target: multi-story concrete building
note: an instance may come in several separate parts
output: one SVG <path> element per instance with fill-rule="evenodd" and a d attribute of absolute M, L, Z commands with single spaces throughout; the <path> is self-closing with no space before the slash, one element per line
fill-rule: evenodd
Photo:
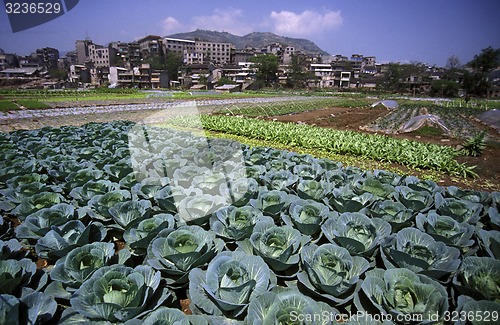
<path fill-rule="evenodd" d="M 108 46 L 109 50 L 110 62 L 110 66 L 116 66 L 123 67 L 128 69 L 141 63 L 142 55 L 141 49 L 138 42 L 133 42 L 127 43 L 117 41 L 119 42 L 111 42 Z"/>
<path fill-rule="evenodd" d="M 36 51 L 36 56 L 38 60 L 38 64 L 41 66 L 44 66 L 50 69 L 56 69 L 58 66 L 59 55 L 59 51 L 55 48 L 45 47 L 46 48 L 38 49 Z"/>
<path fill-rule="evenodd" d="M 138 40 L 137 42 L 139 46 L 141 53 L 144 58 L 154 56 L 160 55 L 163 51 L 163 41 L 162 37 L 153 35 L 149 35 L 145 37 Z"/>
<path fill-rule="evenodd" d="M 166 51 L 167 52 L 172 52 L 178 54 L 179 56 L 183 56 L 185 52 L 187 53 L 191 53 L 195 52 L 195 41 L 178 39 L 170 38 L 167 37 L 163 39 L 163 44 Z"/>
<path fill-rule="evenodd" d="M 93 44 L 94 43 L 90 44 L 89 44 L 88 48 L 89 50 L 89 54 L 88 61 L 92 62 L 95 67 L 99 68 L 106 67 L 110 67 L 109 48 L 101 45 Z"/>
<path fill-rule="evenodd" d="M 229 64 L 232 62 L 232 58 L 234 54 L 235 49 L 233 43 L 225 43 L 202 41 L 195 41 L 195 52 L 199 53 L 203 53 L 205 60 L 213 63 L 219 65 Z"/>
<path fill-rule="evenodd" d="M 109 48 L 101 45 L 95 44 L 90 40 L 76 40 L 77 64 L 79 65 L 92 64 L 96 67 L 110 67 L 110 59 Z"/>

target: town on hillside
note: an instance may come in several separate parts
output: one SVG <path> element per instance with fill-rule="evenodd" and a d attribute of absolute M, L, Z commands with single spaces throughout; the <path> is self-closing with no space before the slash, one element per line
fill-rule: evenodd
<path fill-rule="evenodd" d="M 417 62 L 407 63 L 377 63 L 375 57 L 355 53 L 349 57 L 342 55 L 327 55 L 323 52 L 312 53 L 288 44 L 273 43 L 260 47 L 236 48 L 233 43 L 208 41 L 200 39 L 191 40 L 149 35 L 133 42 L 111 42 L 106 46 L 97 44 L 89 39 L 75 41 L 75 49 L 62 57 L 57 49 L 48 47 L 38 49 L 30 55 L 22 56 L 0 50 L 0 88 L 47 88 L 51 89 L 70 88 L 92 88 L 105 86 L 115 88 L 172 88 L 202 90 L 216 90 L 228 92 L 258 89 L 264 87 L 275 87 L 308 89 L 329 88 L 341 90 L 384 90 L 415 95 L 429 95 L 445 97 L 463 96 L 464 77 L 468 70 L 459 69 L 460 63 L 457 57 L 451 56 L 445 68 Z M 490 77 L 491 86 L 485 96 L 497 99 L 500 95 L 500 75 L 493 73 Z"/>

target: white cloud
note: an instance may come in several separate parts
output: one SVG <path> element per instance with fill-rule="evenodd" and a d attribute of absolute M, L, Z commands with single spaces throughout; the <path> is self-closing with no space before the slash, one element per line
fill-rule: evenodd
<path fill-rule="evenodd" d="M 324 13 L 320 13 L 313 11 L 307 10 L 299 14 L 289 11 L 271 12 L 270 17 L 273 22 L 275 33 L 288 36 L 304 36 L 328 30 L 332 30 L 341 26 L 343 22 L 343 19 L 340 11 L 328 11 Z"/>
<path fill-rule="evenodd" d="M 180 31 L 182 25 L 178 20 L 173 17 L 166 17 L 161 23 L 164 35 L 165 34 L 171 34 Z"/>
<path fill-rule="evenodd" d="M 213 15 L 202 16 L 198 16 L 192 17 L 193 29 L 199 28 L 200 29 L 212 30 L 229 32 L 233 34 L 240 35 L 244 35 L 249 33 L 252 31 L 250 26 L 243 21 L 242 20 L 243 15 L 243 11 L 239 9 L 229 9 L 225 10 L 215 9 Z"/>

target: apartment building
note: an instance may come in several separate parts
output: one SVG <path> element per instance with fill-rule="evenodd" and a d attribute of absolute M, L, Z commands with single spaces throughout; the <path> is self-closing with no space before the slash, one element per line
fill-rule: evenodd
<path fill-rule="evenodd" d="M 109 48 L 101 45 L 95 44 L 90 40 L 76 40 L 77 64 L 80 65 L 84 65 L 88 63 L 93 63 L 94 66 L 99 68 L 102 67 L 110 67 L 110 61 Z"/>
<path fill-rule="evenodd" d="M 235 49 L 233 43 L 225 43 L 202 41 L 195 41 L 195 52 L 203 54 L 206 61 L 209 61 L 217 65 L 231 64 Z"/>
<path fill-rule="evenodd" d="M 180 56 L 184 56 L 184 53 L 191 53 L 195 52 L 195 41 L 170 38 L 167 37 L 163 39 L 163 45 L 167 53 L 168 52 L 173 52 L 179 55 Z"/>
<path fill-rule="evenodd" d="M 162 37 L 153 35 L 149 35 L 145 37 L 138 40 L 137 42 L 139 46 L 141 53 L 143 57 L 148 57 L 153 56 L 160 55 L 163 50 L 163 41 Z"/>
<path fill-rule="evenodd" d="M 38 60 L 40 66 L 44 66 L 50 69 L 54 69 L 58 67 L 59 53 L 58 49 L 47 47 L 39 49 L 36 50 L 36 56 Z"/>

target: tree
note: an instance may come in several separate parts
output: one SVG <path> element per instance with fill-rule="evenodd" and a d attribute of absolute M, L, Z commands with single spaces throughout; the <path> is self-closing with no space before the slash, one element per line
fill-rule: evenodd
<path fill-rule="evenodd" d="M 478 55 L 475 55 L 473 59 L 467 64 L 477 73 L 487 73 L 497 68 L 500 64 L 499 60 L 500 54 L 500 49 L 493 49 L 491 46 L 480 51 L 482 52 Z"/>
<path fill-rule="evenodd" d="M 183 60 L 181 56 L 173 52 L 168 52 L 164 55 L 160 54 L 161 55 L 152 56 L 145 60 L 145 62 L 150 64 L 152 70 L 166 70 L 168 75 L 169 80 L 178 80 L 178 72 L 183 63 Z"/>
<path fill-rule="evenodd" d="M 471 68 L 472 72 L 465 73 L 464 78 L 464 85 L 463 85 L 467 98 L 471 95 L 482 96 L 486 95 L 491 86 L 491 85 L 487 77 L 489 73 L 500 65 L 499 59 L 500 55 L 500 49 L 493 49 L 491 46 L 481 50 L 480 54 L 474 56 L 473 60 L 472 60 L 466 65 Z"/>
<path fill-rule="evenodd" d="M 294 88 L 305 88 L 309 79 L 314 78 L 314 75 L 310 72 L 304 70 L 305 64 L 300 56 L 292 54 L 292 57 L 290 69 L 287 80 L 287 86 Z"/>
<path fill-rule="evenodd" d="M 257 82 L 262 84 L 265 86 L 270 86 L 277 81 L 277 77 L 279 62 L 279 58 L 272 54 L 263 54 L 252 57 L 251 60 L 255 65 L 254 65 L 258 70 L 256 74 Z"/>
<path fill-rule="evenodd" d="M 446 63 L 446 68 L 450 70 L 451 69 L 455 69 L 460 67 L 461 65 L 460 59 L 455 55 L 453 55 L 449 57 Z"/>

